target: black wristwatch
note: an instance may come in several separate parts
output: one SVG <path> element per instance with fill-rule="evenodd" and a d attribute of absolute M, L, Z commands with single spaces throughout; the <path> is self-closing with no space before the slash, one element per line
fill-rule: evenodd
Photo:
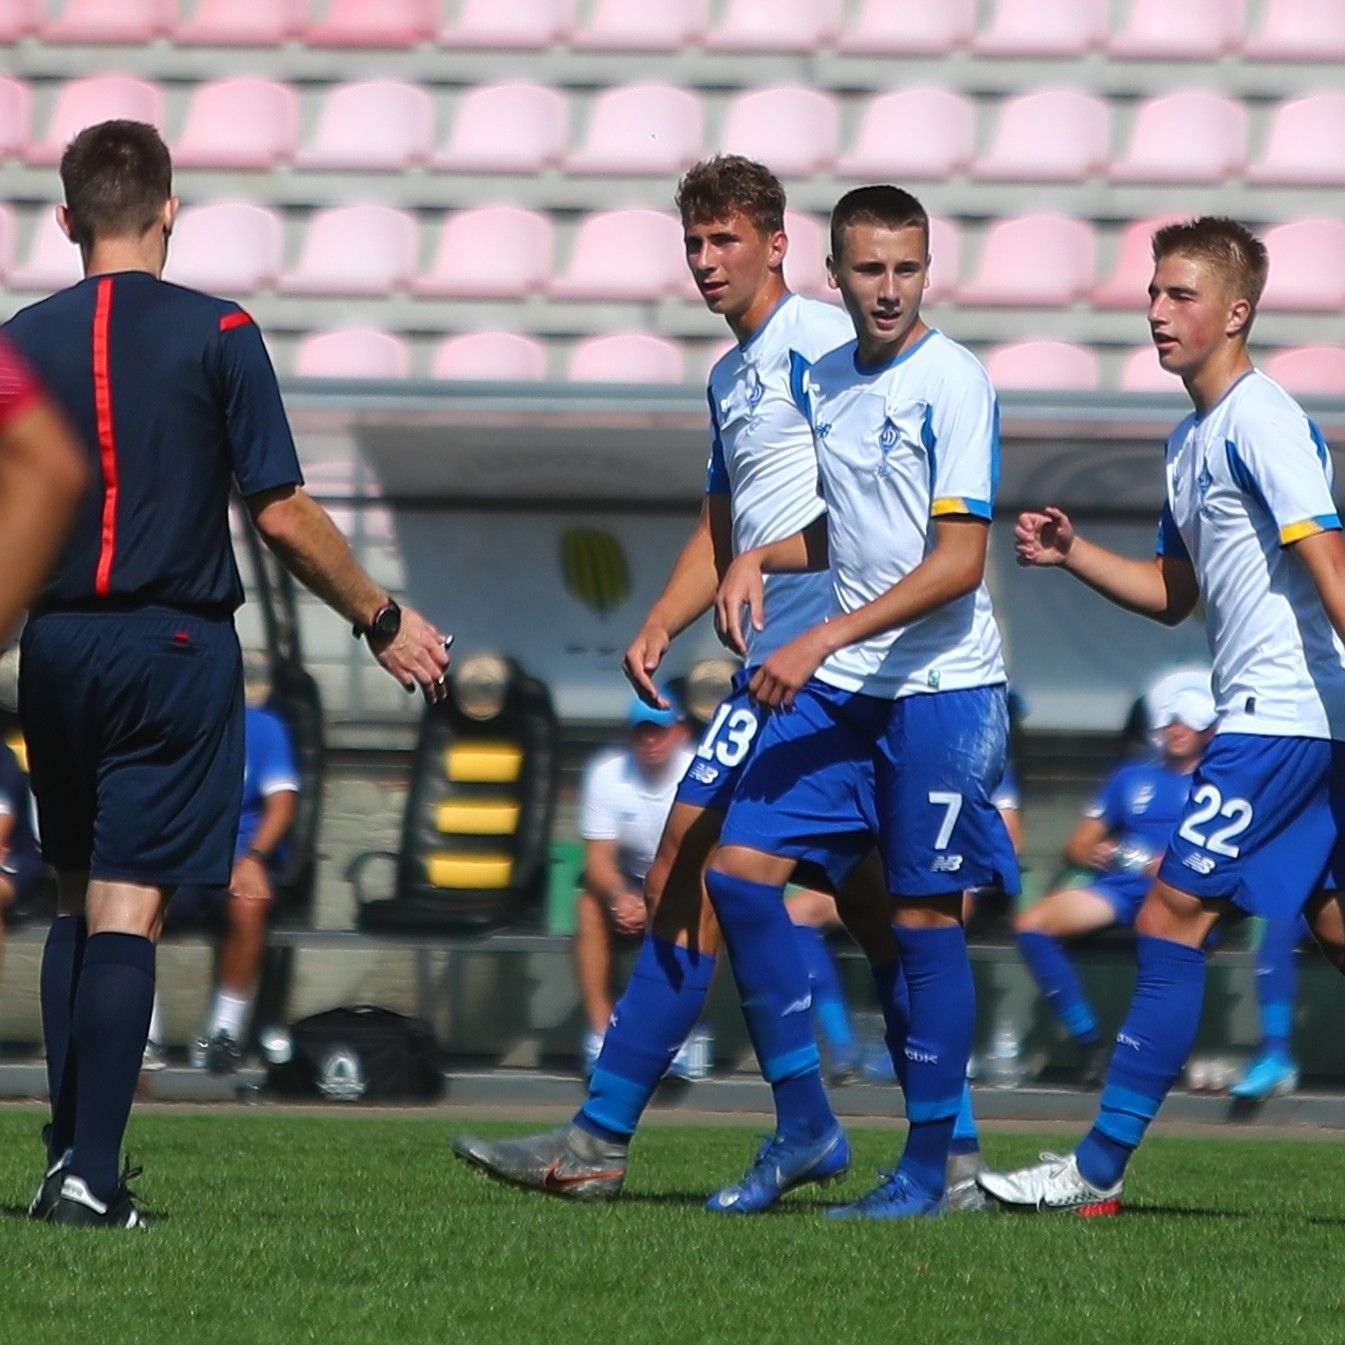
<path fill-rule="evenodd" d="M 363 637 L 385 639 L 391 639 L 399 632 L 401 621 L 401 609 L 394 599 L 389 598 L 387 602 L 376 611 L 371 622 L 366 626 L 356 625 L 352 627 L 352 635 L 357 639 Z"/>

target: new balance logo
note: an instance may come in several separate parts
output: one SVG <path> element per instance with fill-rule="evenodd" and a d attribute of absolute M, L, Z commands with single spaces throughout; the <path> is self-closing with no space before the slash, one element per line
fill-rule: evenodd
<path fill-rule="evenodd" d="M 1203 875 L 1208 875 L 1215 868 L 1216 862 L 1213 857 L 1201 854 L 1192 854 L 1184 857 L 1183 864 L 1194 871 Z"/>
<path fill-rule="evenodd" d="M 931 866 L 931 871 L 937 873 L 956 873 L 960 871 L 964 858 L 961 854 L 940 854 L 935 857 Z"/>
<path fill-rule="evenodd" d="M 701 783 L 712 784 L 718 779 L 720 772 L 716 767 L 702 762 L 696 762 L 691 767 L 690 774 L 692 778 Z"/>

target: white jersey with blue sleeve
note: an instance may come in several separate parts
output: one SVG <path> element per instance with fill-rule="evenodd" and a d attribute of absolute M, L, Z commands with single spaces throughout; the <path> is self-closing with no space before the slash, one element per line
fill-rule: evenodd
<path fill-rule="evenodd" d="M 1220 732 L 1345 740 L 1345 654 L 1306 566 L 1288 553 L 1289 545 L 1314 533 L 1341 527 L 1332 495 L 1332 462 L 1320 431 L 1296 402 L 1273 380 L 1255 369 L 1242 376 L 1204 416 L 1190 415 L 1176 427 L 1166 444 L 1167 500 L 1158 540 L 1158 553 L 1180 556 L 1193 565 L 1204 603 Z"/>
<path fill-rule="evenodd" d="M 854 336 L 847 314 L 831 305 L 791 294 L 785 297 L 748 341 L 728 351 L 711 370 L 708 387 L 712 444 L 706 492 L 727 495 L 731 503 L 734 555 L 773 542 L 800 531 L 825 511 L 817 489 L 817 464 L 811 430 L 791 394 L 791 352 L 809 363 Z M 754 666 L 804 631 L 824 621 L 829 613 L 829 585 L 824 574 L 785 574 L 766 577 L 763 631 L 747 630 L 746 664 Z"/>
<path fill-rule="evenodd" d="M 797 380 L 797 394 L 814 427 L 821 487 L 827 507 L 833 612 L 851 612 L 886 593 L 921 563 L 935 542 L 935 520 L 955 515 L 990 520 L 998 475 L 999 417 L 997 398 L 985 370 L 968 350 L 932 328 L 913 346 L 882 368 L 864 369 L 857 364 L 857 343 L 853 341 L 819 360 Z M 906 625 L 846 647 L 829 656 L 816 673 L 821 680 L 845 690 L 886 698 L 991 685 L 1006 681 L 1000 637 L 985 583 L 972 592 Z"/>

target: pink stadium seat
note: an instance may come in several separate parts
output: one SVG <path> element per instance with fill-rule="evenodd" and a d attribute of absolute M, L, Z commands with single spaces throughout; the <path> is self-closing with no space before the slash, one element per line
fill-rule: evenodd
<path fill-rule="evenodd" d="M 405 287 L 416 273 L 418 258 L 417 222 L 411 213 L 377 203 L 330 208 L 316 212 L 308 226 L 297 271 L 284 276 L 280 287 L 287 293 L 383 296 Z"/>
<path fill-rule="evenodd" d="M 173 149 L 174 163 L 182 167 L 267 169 L 292 158 L 296 145 L 299 118 L 298 99 L 293 89 L 285 84 L 261 78 L 237 78 L 199 84 L 192 95 L 181 135 Z"/>
<path fill-rule="evenodd" d="M 1268 358 L 1264 365 L 1265 372 L 1292 393 L 1299 395 L 1329 395 L 1339 398 L 1345 391 L 1345 348 L 1338 346 L 1315 345 L 1281 350 Z"/>
<path fill-rule="evenodd" d="M 676 342 L 643 333 L 620 333 L 581 340 L 572 351 L 566 376 L 572 382 L 651 383 L 679 383 L 684 379 L 685 365 L 682 349 Z"/>
<path fill-rule="evenodd" d="M 1045 213 L 999 220 L 986 231 L 976 279 L 958 290 L 958 304 L 997 306 L 1048 307 L 1068 305 L 1082 298 L 1093 287 L 1096 246 L 1092 225 L 1085 220 Z"/>
<path fill-rule="evenodd" d="M 937 302 L 951 297 L 956 288 L 960 274 L 960 237 L 956 224 L 939 217 L 930 217 L 930 285 L 926 292 L 926 302 Z"/>
<path fill-rule="evenodd" d="M 311 45 L 343 47 L 405 48 L 429 39 L 433 35 L 438 7 L 433 0 L 378 0 L 377 4 L 364 0 L 331 0 L 326 16 L 321 22 L 308 24 L 303 31 L 304 40 Z"/>
<path fill-rule="evenodd" d="M 433 108 L 429 92 L 420 86 L 393 80 L 373 80 L 336 86 L 328 94 L 323 104 L 313 141 L 296 156 L 296 165 L 307 168 L 399 171 L 425 160 L 429 154 L 433 137 Z"/>
<path fill-rule="evenodd" d="M 432 268 L 412 285 L 414 293 L 430 296 L 506 298 L 520 299 L 543 288 L 550 277 L 553 252 L 553 231 L 550 218 L 545 213 L 504 205 L 455 212 L 444 224 Z"/>
<path fill-rule="evenodd" d="M 404 337 L 361 326 L 307 335 L 299 342 L 294 361 L 294 376 L 302 378 L 404 379 L 410 374 L 410 349 Z"/>
<path fill-rule="evenodd" d="M 42 0 L 0 0 L 0 42 L 6 43 L 13 42 L 25 35 L 36 31 L 40 28 L 43 17 L 43 7 Z"/>
<path fill-rule="evenodd" d="M 241 201 L 182 208 L 175 226 L 169 250 L 165 278 L 177 284 L 234 297 L 273 287 L 280 273 L 283 256 L 283 224 L 274 210 Z"/>
<path fill-rule="evenodd" d="M 692 164 L 702 151 L 703 117 L 699 97 L 686 89 L 656 84 L 638 84 L 605 90 L 594 102 L 584 143 L 565 160 L 568 173 L 650 174 L 671 175 Z"/>
<path fill-rule="evenodd" d="M 575 8 L 574 0 L 508 0 L 508 4 L 496 0 L 461 0 L 456 18 L 439 30 L 439 43 L 444 47 L 543 50 L 558 42 L 571 27 Z"/>
<path fill-rule="evenodd" d="M 125 118 L 149 123 L 162 130 L 164 119 L 164 97 L 159 85 L 131 77 L 118 75 L 99 75 L 64 83 L 59 92 L 42 140 L 31 145 L 24 158 L 35 165 L 57 163 L 69 141 L 84 127 L 114 118 Z"/>
<path fill-rule="evenodd" d="M 1345 182 L 1345 163 L 1340 150 L 1345 143 L 1345 93 L 1329 92 L 1286 101 L 1276 109 L 1271 124 L 1267 146 L 1261 158 L 1248 168 L 1246 176 L 1251 182 L 1293 185 L 1340 185 Z"/>
<path fill-rule="evenodd" d="M 1345 7 L 1323 3 L 1319 0 L 1266 0 L 1260 27 L 1244 41 L 1243 55 L 1257 60 L 1308 61 L 1345 61 Z"/>
<path fill-rule="evenodd" d="M 831 169 L 836 156 L 839 127 L 839 106 L 834 96 L 814 89 L 796 86 L 776 86 L 738 95 L 729 106 L 721 134 L 720 148 L 723 152 L 741 154 L 768 164 L 783 178 L 806 176 Z"/>
<path fill-rule="evenodd" d="M 433 166 L 459 172 L 533 173 L 558 161 L 568 144 L 569 106 L 565 95 L 557 89 L 530 83 L 512 82 L 479 87 L 466 92 L 459 103 L 448 144 L 432 156 Z"/>
<path fill-rule="evenodd" d="M 853 22 L 843 30 L 836 46 L 842 52 L 867 55 L 942 55 L 967 46 L 974 32 L 975 0 L 940 0 L 936 5 L 924 0 L 864 0 L 863 6 Z"/>
<path fill-rule="evenodd" d="M 1081 55 L 1102 45 L 1106 38 L 1109 14 L 1109 0 L 997 0 L 992 21 L 987 29 L 973 40 L 972 49 L 981 54 L 1010 57 L 1029 56 L 1065 57 Z"/>
<path fill-rule="evenodd" d="M 705 44 L 709 50 L 771 52 L 809 52 L 833 44 L 840 31 L 841 0 L 729 0 L 723 16 L 708 34 Z"/>
<path fill-rule="evenodd" d="M 547 352 L 542 343 L 531 337 L 500 331 L 480 331 L 448 337 L 437 346 L 432 357 L 431 378 L 448 380 L 530 382 L 544 380 L 547 375 Z"/>
<path fill-rule="evenodd" d="M 1247 114 L 1241 101 L 1210 92 L 1194 90 L 1159 96 L 1145 102 L 1138 110 L 1124 157 L 1112 167 L 1111 177 L 1118 182 L 1218 182 L 1241 171 L 1246 159 Z"/>
<path fill-rule="evenodd" d="M 60 17 L 43 25 L 41 33 L 43 41 L 55 43 L 116 43 L 137 44 L 151 41 L 172 26 L 176 8 L 172 0 L 69 0 Z"/>
<path fill-rule="evenodd" d="M 23 264 L 13 269 L 8 279 L 8 288 L 18 291 L 52 292 L 77 282 L 82 275 L 79 250 L 66 237 L 57 224 L 54 208 L 42 210 L 37 220 Z"/>
<path fill-rule="evenodd" d="M 989 353 L 985 364 L 991 380 L 998 389 L 1033 389 L 1059 391 L 1095 391 L 1099 383 L 1099 368 L 1097 356 L 1090 348 L 1069 342 L 1053 340 L 1036 340 L 1000 346 Z"/>
<path fill-rule="evenodd" d="M 0 75 L 0 160 L 16 155 L 28 144 L 31 134 L 31 99 L 28 87 L 22 80 Z"/>
<path fill-rule="evenodd" d="M 671 294 L 688 294 L 691 284 L 685 264 L 685 251 L 681 223 L 675 216 L 646 209 L 629 209 L 595 213 L 587 217 L 578 229 L 567 269 L 552 281 L 548 291 L 556 297 L 585 299 L 652 300 Z"/>
<path fill-rule="evenodd" d="M 904 180 L 940 181 L 966 171 L 974 152 L 976 113 L 971 98 L 940 88 L 915 86 L 874 97 L 865 105 L 854 146 L 837 161 L 836 170 L 841 176 L 869 181 Z"/>
<path fill-rule="evenodd" d="M 987 154 L 973 166 L 972 176 L 980 179 L 1006 181 L 1077 181 L 1098 175 L 1108 164 L 1110 149 L 1110 114 L 1105 100 L 1073 90 L 1042 90 L 1006 100 L 1000 110 L 993 140 Z"/>
<path fill-rule="evenodd" d="M 306 14 L 305 0 L 197 0 L 194 12 L 179 23 L 173 34 L 174 43 L 185 45 L 248 46 L 279 46 L 300 29 Z"/>
<path fill-rule="evenodd" d="M 826 262 L 830 249 L 828 227 L 825 221 L 817 216 L 797 211 L 786 211 L 785 229 L 789 242 L 785 265 L 785 274 L 792 289 L 807 296 L 839 302 L 838 293 L 828 285 Z"/>
<path fill-rule="evenodd" d="M 1147 290 L 1153 273 L 1152 236 L 1157 229 L 1184 217 L 1173 214 L 1148 218 L 1128 224 L 1122 232 L 1110 278 L 1094 290 L 1092 300 L 1093 306 L 1106 309 L 1121 309 L 1139 313 L 1147 305 Z"/>
<path fill-rule="evenodd" d="M 1316 312 L 1336 312 L 1345 307 L 1345 223 L 1335 218 L 1301 219 L 1271 228 L 1263 237 L 1269 254 L 1269 277 L 1261 305 L 1262 309 L 1283 309 Z"/>
<path fill-rule="evenodd" d="M 647 0 L 595 0 L 593 10 L 586 21 L 570 37 L 570 47 L 585 50 L 657 51 L 677 52 L 686 46 L 698 44 L 704 33 L 708 14 L 708 0 L 660 0 L 656 5 Z"/>
<path fill-rule="evenodd" d="M 1163 370 L 1158 360 L 1157 350 L 1150 345 L 1134 350 L 1126 359 L 1121 369 L 1120 386 L 1122 391 L 1133 392 L 1153 392 L 1179 394 L 1182 390 L 1182 385 L 1176 376 Z"/>
<path fill-rule="evenodd" d="M 1243 0 L 1183 0 L 1175 4 L 1168 0 L 1132 0 L 1129 21 L 1123 29 L 1112 37 L 1107 49 L 1110 55 L 1156 60 L 1182 59 L 1212 60 L 1236 49 L 1241 39 L 1243 26 Z"/>

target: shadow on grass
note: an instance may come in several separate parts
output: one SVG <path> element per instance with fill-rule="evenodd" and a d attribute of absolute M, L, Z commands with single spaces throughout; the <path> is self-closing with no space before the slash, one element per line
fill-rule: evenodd
<path fill-rule="evenodd" d="M 639 1193 L 623 1192 L 619 1199 L 621 1205 L 635 1204 L 653 1207 L 678 1207 L 704 1209 L 708 1193 L 669 1192 Z M 769 1215 L 807 1215 L 815 1217 L 840 1202 L 823 1200 L 791 1200 L 777 1205 L 763 1213 Z M 761 1215 L 739 1215 L 740 1218 L 757 1218 Z"/>

